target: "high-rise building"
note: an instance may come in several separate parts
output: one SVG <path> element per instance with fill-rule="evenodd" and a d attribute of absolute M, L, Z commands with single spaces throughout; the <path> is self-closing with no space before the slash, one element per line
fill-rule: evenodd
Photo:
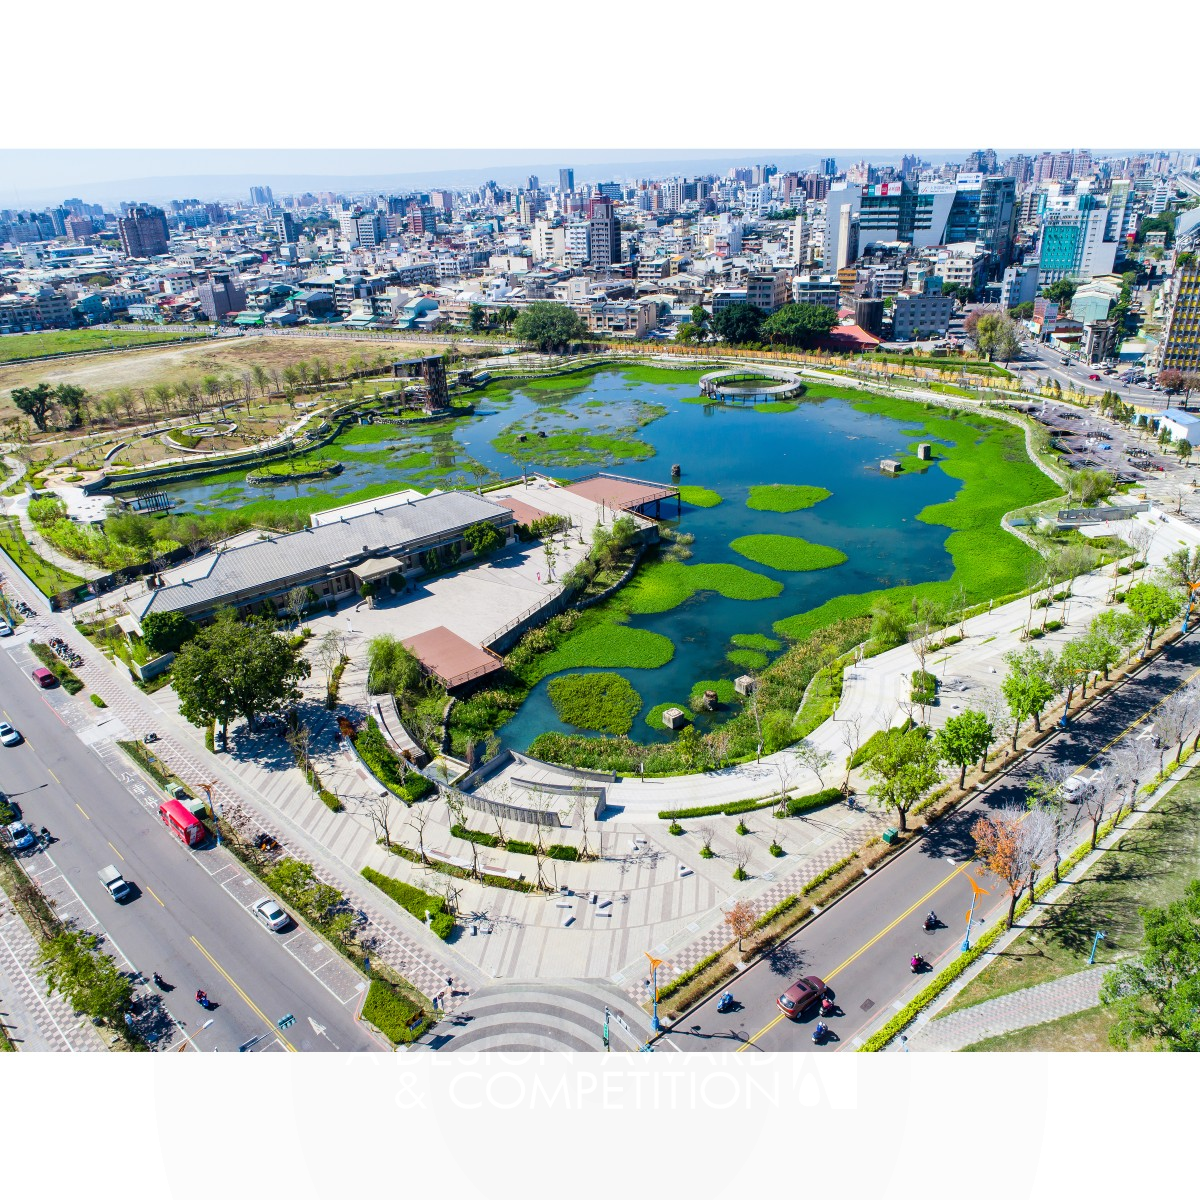
<path fill-rule="evenodd" d="M 983 179 L 979 195 L 977 238 L 983 242 L 992 258 L 992 275 L 998 275 L 1011 262 L 1017 223 L 1016 182 L 1013 177 L 992 177 Z"/>
<path fill-rule="evenodd" d="M 273 230 L 281 243 L 295 243 L 298 239 L 298 227 L 292 215 L 286 212 L 273 217 L 268 223 L 268 227 Z"/>
<path fill-rule="evenodd" d="M 623 200 L 623 188 L 619 183 L 613 182 L 604 182 L 596 185 L 596 191 L 600 194 L 615 202 Z"/>
<path fill-rule="evenodd" d="M 539 178 L 535 175 L 530 175 L 527 180 L 527 190 L 531 191 L 535 191 L 539 190 Z"/>
<path fill-rule="evenodd" d="M 588 216 L 591 266 L 598 271 L 609 271 L 616 264 L 622 261 L 620 231 L 619 223 L 613 212 L 612 200 L 603 195 L 594 195 L 589 199 Z"/>
<path fill-rule="evenodd" d="M 273 202 L 273 196 L 272 189 L 268 186 L 255 186 L 250 188 L 250 204 L 253 206 L 270 206 Z"/>
<path fill-rule="evenodd" d="M 218 321 L 229 313 L 242 310 L 245 306 L 246 298 L 245 292 L 235 286 L 231 277 L 226 274 L 210 274 L 207 280 L 197 288 L 201 308 L 210 321 Z"/>
<path fill-rule="evenodd" d="M 125 216 L 118 219 L 118 234 L 124 254 L 132 258 L 143 258 L 166 253 L 169 243 L 169 233 L 163 209 L 148 205 L 132 205 L 127 208 Z"/>
<path fill-rule="evenodd" d="M 1155 366 L 1160 369 L 1176 369 L 1189 372 L 1200 370 L 1200 253 L 1200 228 L 1196 228 L 1176 243 L 1176 258 L 1162 324 L 1163 334 L 1155 356 Z"/>
<path fill-rule="evenodd" d="M 574 191 L 574 172 L 572 168 L 562 168 L 559 172 L 559 191 L 562 193 L 569 193 Z"/>
<path fill-rule="evenodd" d="M 1062 279 L 1091 280 L 1094 276 L 1112 273 L 1118 242 L 1104 238 L 1108 222 L 1107 209 L 1087 193 L 1072 198 L 1073 206 L 1050 209 L 1043 213 L 1039 242 L 1039 283 L 1044 286 Z"/>
<path fill-rule="evenodd" d="M 835 177 L 837 173 L 836 160 L 831 157 L 827 157 L 822 161 L 821 172 L 827 177 L 831 178 Z"/>

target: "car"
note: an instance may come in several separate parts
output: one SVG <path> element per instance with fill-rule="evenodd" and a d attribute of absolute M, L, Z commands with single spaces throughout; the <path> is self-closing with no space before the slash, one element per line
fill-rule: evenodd
<path fill-rule="evenodd" d="M 267 928 L 273 931 L 279 931 L 288 927 L 291 922 L 291 918 L 276 900 L 264 897 L 256 902 L 252 907 L 252 911 L 258 920 Z"/>
<path fill-rule="evenodd" d="M 1099 374 L 1093 373 L 1088 375 L 1088 379 L 1091 381 L 1100 381 L 1101 377 Z"/>
<path fill-rule="evenodd" d="M 134 897 L 134 891 L 132 886 L 112 864 L 96 872 L 99 879 L 114 901 L 122 904 Z"/>
<path fill-rule="evenodd" d="M 785 1016 L 792 1020 L 800 1020 L 804 1013 L 824 995 L 826 988 L 824 981 L 814 974 L 800 979 L 780 995 L 777 1000 L 777 1005 Z"/>
<path fill-rule="evenodd" d="M 1068 799 L 1075 799 L 1085 792 L 1090 791 L 1097 786 L 1102 774 L 1101 770 L 1097 771 L 1090 776 L 1085 778 L 1082 774 L 1075 774 L 1069 777 L 1063 784 L 1063 791 Z"/>
<path fill-rule="evenodd" d="M 9 637 L 13 635 L 13 627 L 5 620 L 0 620 L 0 637 Z"/>
<path fill-rule="evenodd" d="M 6 722 L 0 722 L 0 743 L 6 746 L 14 746 L 19 744 L 22 740 L 22 735 L 10 724 Z"/>
<path fill-rule="evenodd" d="M 31 669 L 31 676 L 38 685 L 43 688 L 52 688 L 56 686 L 58 681 L 53 672 L 44 666 Z"/>
<path fill-rule="evenodd" d="M 22 821 L 16 821 L 6 827 L 6 839 L 14 850 L 31 849 L 36 843 L 36 839 L 29 827 Z"/>

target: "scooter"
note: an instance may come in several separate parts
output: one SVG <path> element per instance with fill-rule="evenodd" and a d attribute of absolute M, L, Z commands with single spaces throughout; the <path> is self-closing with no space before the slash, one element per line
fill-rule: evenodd
<path fill-rule="evenodd" d="M 829 1033 L 829 1027 L 822 1021 L 818 1021 L 811 1035 L 811 1039 L 814 1044 L 819 1045 L 823 1044 Z"/>
<path fill-rule="evenodd" d="M 196 1001 L 204 1010 L 209 1010 L 213 1007 L 206 994 L 203 990 L 198 990 L 195 997 Z"/>
<path fill-rule="evenodd" d="M 158 735 L 154 732 L 150 732 L 143 736 L 143 743 L 148 744 L 155 743 L 158 739 Z"/>
<path fill-rule="evenodd" d="M 910 968 L 913 974 L 919 973 L 925 968 L 926 963 L 922 956 L 918 955 L 914 955 L 910 961 Z"/>
<path fill-rule="evenodd" d="M 731 992 L 725 992 L 719 999 L 716 1007 L 719 1014 L 727 1013 L 733 1010 L 735 1002 Z"/>
<path fill-rule="evenodd" d="M 942 925 L 935 912 L 930 911 L 923 920 L 923 927 L 926 932 L 936 931 Z"/>
<path fill-rule="evenodd" d="M 837 1004 L 827 995 L 822 997 L 820 1004 L 820 1015 L 823 1017 L 829 1017 L 835 1015 L 837 1008 Z"/>

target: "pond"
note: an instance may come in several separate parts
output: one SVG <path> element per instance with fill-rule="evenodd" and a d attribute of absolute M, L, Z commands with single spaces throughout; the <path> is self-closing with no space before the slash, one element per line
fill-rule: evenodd
<path fill-rule="evenodd" d="M 913 435 L 900 420 L 859 412 L 842 396 L 811 390 L 807 399 L 766 409 L 697 404 L 697 373 L 646 383 L 615 370 L 600 373 L 486 392 L 479 399 L 476 415 L 435 431 L 356 426 L 329 448 L 346 469 L 336 480 L 314 480 L 276 489 L 247 489 L 231 475 L 169 489 L 185 510 L 242 502 L 265 492 L 313 510 L 353 498 L 365 488 L 471 486 L 480 467 L 497 476 L 517 475 L 523 466 L 574 479 L 605 468 L 668 484 L 673 463 L 682 465 L 681 483 L 713 490 L 724 500 L 712 508 L 684 504 L 679 529 L 694 536 L 689 564 L 734 564 L 782 584 L 780 594 L 761 600 L 733 600 L 705 590 L 665 612 L 632 616 L 630 626 L 664 634 L 676 647 L 672 661 L 655 669 L 619 669 L 645 701 L 630 734 L 644 741 L 671 736 L 646 725 L 645 713 L 667 701 L 685 704 L 697 680 L 731 679 L 762 663 L 753 654 L 771 653 L 771 645 L 735 646 L 735 635 L 772 635 L 772 622 L 814 608 L 835 596 L 949 578 L 954 567 L 944 545 L 949 530 L 915 520 L 923 507 L 951 499 L 962 485 L 938 468 L 888 477 L 877 469 L 880 458 L 904 453 Z M 846 560 L 821 570 L 780 570 L 732 550 L 734 539 L 763 534 L 797 538 L 842 552 Z M 542 731 L 574 731 L 559 720 L 545 692 L 549 677 L 538 684 L 520 711 L 501 731 L 505 743 L 522 750 Z M 811 485 L 828 490 L 829 497 L 800 511 L 776 512 L 748 508 L 751 487 L 775 484 Z"/>

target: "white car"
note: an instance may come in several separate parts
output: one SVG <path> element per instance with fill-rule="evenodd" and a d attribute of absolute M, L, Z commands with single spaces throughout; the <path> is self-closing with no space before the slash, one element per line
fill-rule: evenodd
<path fill-rule="evenodd" d="M 31 830 L 21 820 L 8 825 L 6 830 L 7 838 L 13 849 L 18 850 L 28 849 L 36 845 L 36 840 Z"/>
<path fill-rule="evenodd" d="M 257 919 L 272 931 L 279 931 L 287 927 L 291 921 L 290 917 L 274 899 L 262 898 L 252 906 L 252 910 Z"/>
<path fill-rule="evenodd" d="M 6 746 L 14 746 L 19 744 L 22 740 L 22 735 L 10 724 L 6 722 L 0 722 L 0 743 Z"/>
<path fill-rule="evenodd" d="M 1096 772 L 1088 777 L 1078 774 L 1070 776 L 1063 785 L 1063 791 L 1068 799 L 1074 799 L 1082 793 L 1089 792 L 1098 784 L 1101 772 Z"/>
<path fill-rule="evenodd" d="M 8 637 L 13 635 L 13 630 L 11 625 L 7 621 L 0 619 L 0 637 Z"/>

